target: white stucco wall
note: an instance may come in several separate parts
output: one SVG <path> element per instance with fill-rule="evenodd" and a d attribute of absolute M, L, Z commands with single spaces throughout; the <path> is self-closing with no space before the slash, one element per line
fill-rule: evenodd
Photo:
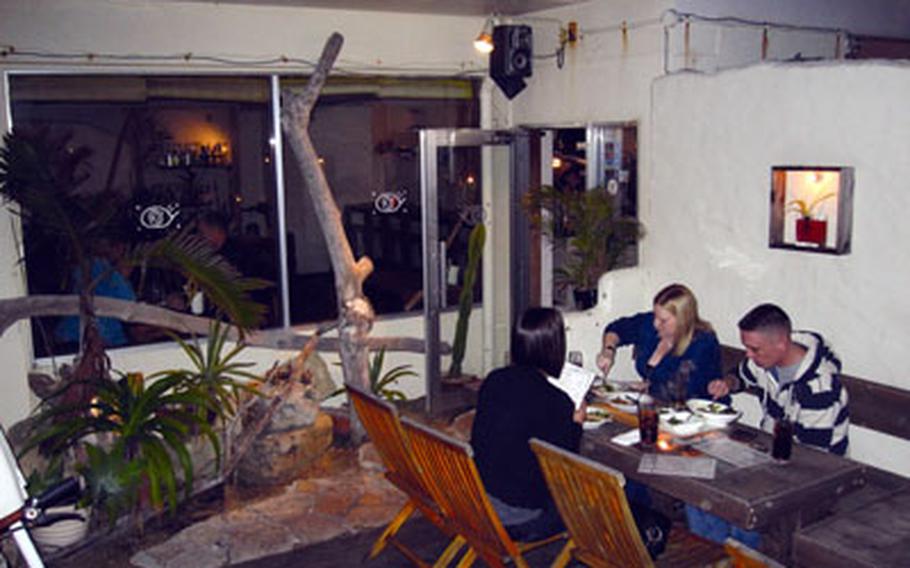
<path fill-rule="evenodd" d="M 910 227 L 902 219 L 910 204 L 907 182 L 910 177 L 910 109 L 906 103 L 910 87 L 910 63 L 859 63 L 761 66 L 710 76 L 683 74 L 658 79 L 653 86 L 651 189 L 643 221 L 651 229 L 642 246 L 646 254 L 646 289 L 655 290 L 669 281 L 685 281 L 697 294 L 703 315 L 714 324 L 722 343 L 738 345 L 737 319 L 757 302 L 774 301 L 790 313 L 795 325 L 822 332 L 842 358 L 846 372 L 908 390 L 903 343 L 910 305 L 904 290 L 910 268 L 903 245 L 910 241 Z M 768 248 L 770 170 L 773 165 L 803 165 L 854 166 L 855 176 L 852 252 L 844 257 Z M 851 455 L 910 474 L 910 451 L 894 452 L 894 445 L 874 443 L 856 429 Z"/>
<path fill-rule="evenodd" d="M 681 12 L 695 13 L 706 17 L 732 17 L 773 23 L 847 29 L 856 34 L 891 37 L 907 37 L 910 32 L 910 10 L 903 0 L 864 0 L 860 2 L 853 0 L 800 0 L 796 2 L 789 0 L 726 0 L 722 2 L 715 0 L 675 0 L 675 8 Z"/>

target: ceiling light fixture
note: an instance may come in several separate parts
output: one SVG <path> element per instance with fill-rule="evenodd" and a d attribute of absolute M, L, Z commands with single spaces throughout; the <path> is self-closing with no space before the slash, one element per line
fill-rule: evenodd
<path fill-rule="evenodd" d="M 488 17 L 485 21 L 483 28 L 474 41 L 474 46 L 477 51 L 484 54 L 488 54 L 492 52 L 494 48 L 494 44 L 492 35 L 492 31 L 495 24 L 494 17 Z"/>

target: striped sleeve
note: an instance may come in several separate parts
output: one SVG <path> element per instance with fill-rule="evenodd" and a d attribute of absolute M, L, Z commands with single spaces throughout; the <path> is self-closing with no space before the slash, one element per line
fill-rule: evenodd
<path fill-rule="evenodd" d="M 796 419 L 796 437 L 801 443 L 822 448 L 839 455 L 844 455 L 848 445 L 847 431 L 849 424 L 848 398 L 847 391 L 842 386 L 838 375 L 822 373 L 814 379 L 803 384 L 796 385 L 794 394 L 799 407 Z"/>

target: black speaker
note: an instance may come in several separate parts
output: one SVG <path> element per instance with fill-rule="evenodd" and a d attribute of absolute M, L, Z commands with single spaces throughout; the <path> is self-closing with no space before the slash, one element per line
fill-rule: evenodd
<path fill-rule="evenodd" d="M 500 25 L 493 28 L 493 40 L 494 48 L 490 55 L 489 65 L 491 77 L 509 99 L 513 98 L 527 85 L 523 79 L 532 75 L 533 36 L 531 27 L 526 25 Z"/>

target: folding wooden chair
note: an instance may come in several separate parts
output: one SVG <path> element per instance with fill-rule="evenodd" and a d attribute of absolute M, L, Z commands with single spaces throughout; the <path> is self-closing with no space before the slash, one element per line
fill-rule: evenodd
<path fill-rule="evenodd" d="M 347 390 L 363 426 L 376 448 L 386 469 L 385 475 L 389 481 L 407 495 L 408 500 L 375 542 L 366 559 L 373 559 L 390 543 L 416 565 L 421 566 L 428 565 L 415 553 L 395 537 L 402 526 L 417 509 L 444 533 L 454 538 L 433 566 L 447 566 L 463 545 L 464 540 L 455 535 L 451 526 L 442 514 L 421 477 L 420 471 L 414 461 L 412 452 L 402 429 L 397 409 L 392 404 L 377 398 L 354 386 L 347 385 Z"/>
<path fill-rule="evenodd" d="M 527 543 L 516 542 L 508 534 L 490 502 L 475 464 L 471 447 L 466 443 L 404 417 L 401 422 L 414 453 L 416 463 L 423 470 L 424 478 L 428 479 L 432 495 L 443 511 L 445 517 L 453 523 L 458 534 L 464 538 L 470 547 L 458 564 L 459 568 L 471 566 L 478 555 L 490 566 L 497 567 L 504 566 L 507 559 L 511 559 L 518 568 L 528 568 L 522 553 L 563 538 L 564 534 L 538 541 Z"/>
<path fill-rule="evenodd" d="M 641 539 L 623 490 L 624 478 L 619 472 L 543 441 L 533 438 L 530 444 L 539 461 L 552 496 L 568 530 L 569 541 L 554 562 L 553 567 L 563 567 L 573 558 L 590 566 L 602 567 L 611 566 L 633 566 L 650 567 L 654 565 Z"/>
<path fill-rule="evenodd" d="M 641 538 L 623 489 L 625 477 L 618 471 L 538 439 L 532 439 L 529 444 L 537 456 L 552 496 L 568 530 L 569 540 L 553 564 L 553 568 L 563 568 L 573 558 L 589 566 L 597 567 L 654 566 Z M 669 536 L 666 549 L 659 559 L 658 566 L 672 566 L 676 568 L 711 565 L 726 557 L 721 546 L 675 526 Z"/>

